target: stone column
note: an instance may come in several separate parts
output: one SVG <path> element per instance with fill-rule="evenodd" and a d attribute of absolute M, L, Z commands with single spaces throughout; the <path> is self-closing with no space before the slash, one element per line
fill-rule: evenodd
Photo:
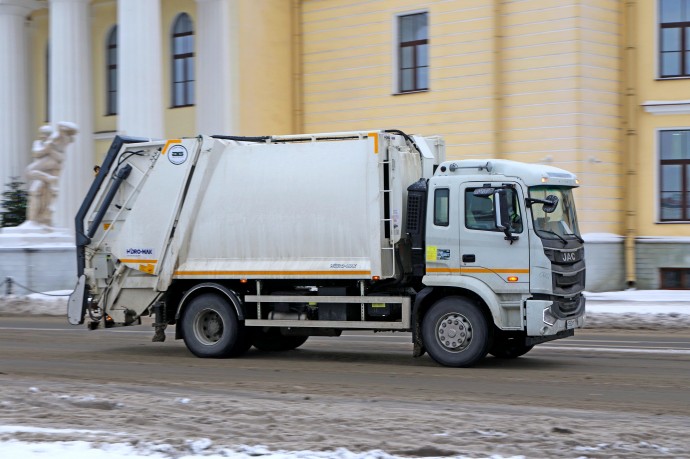
<path fill-rule="evenodd" d="M 161 10 L 159 0 L 118 0 L 118 130 L 120 134 L 154 138 L 163 138 L 165 134 L 163 118 L 163 84 L 162 71 L 163 67 L 161 33 Z"/>
<path fill-rule="evenodd" d="M 73 144 L 67 148 L 61 175 L 53 222 L 54 226 L 74 230 L 74 220 L 76 213 L 84 198 L 93 178 L 92 170 L 94 160 L 92 92 L 92 81 L 90 17 L 90 0 L 49 0 L 50 29 L 49 36 L 49 46 L 50 60 L 49 71 L 50 87 L 49 114 L 51 123 L 66 121 L 78 124 L 79 132 Z"/>
<path fill-rule="evenodd" d="M 30 130 L 31 122 L 31 103 L 28 73 L 29 64 L 28 59 L 29 52 L 27 24 L 26 17 L 36 5 L 34 1 L 16 0 L 0 0 L 0 139 L 2 139 L 2 148 L 0 152 L 0 192 L 5 191 L 5 186 L 12 176 L 22 177 L 26 166 L 30 158 L 30 147 L 33 134 Z"/>
<path fill-rule="evenodd" d="M 195 73 L 196 77 L 195 85 L 197 98 L 197 132 L 201 134 L 240 134 L 240 129 L 238 113 L 239 99 L 239 82 L 238 19 L 237 2 L 226 0 L 197 0 L 197 22 L 194 26 L 196 41 L 195 47 L 196 65 Z"/>

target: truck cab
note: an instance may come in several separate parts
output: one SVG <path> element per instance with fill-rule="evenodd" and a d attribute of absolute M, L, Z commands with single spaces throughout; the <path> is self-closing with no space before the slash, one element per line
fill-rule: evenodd
<path fill-rule="evenodd" d="M 424 246 L 415 248 L 423 253 L 425 267 L 422 284 L 431 292 L 454 290 L 457 295 L 486 306 L 487 321 L 493 322 L 490 350 L 492 354 L 508 357 L 517 356 L 530 350 L 534 344 L 572 335 L 574 329 L 584 326 L 584 298 L 585 270 L 583 241 L 579 232 L 572 191 L 578 184 L 576 177 L 567 171 L 547 166 L 527 164 L 504 160 L 462 160 L 442 162 L 427 185 L 427 210 L 425 220 Z M 460 353 L 469 343 L 463 339 L 447 340 L 442 334 L 444 326 L 438 325 L 435 338 L 425 343 L 426 348 L 438 346 L 451 353 Z"/>

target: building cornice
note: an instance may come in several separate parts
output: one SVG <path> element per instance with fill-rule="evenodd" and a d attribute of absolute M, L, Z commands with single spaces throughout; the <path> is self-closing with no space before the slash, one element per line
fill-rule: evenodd
<path fill-rule="evenodd" d="M 678 100 L 674 101 L 647 101 L 641 104 L 645 111 L 653 115 L 667 115 L 690 114 L 690 100 Z"/>

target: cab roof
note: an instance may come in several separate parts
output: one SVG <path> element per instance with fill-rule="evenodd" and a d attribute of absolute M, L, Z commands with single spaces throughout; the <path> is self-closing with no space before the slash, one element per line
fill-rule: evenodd
<path fill-rule="evenodd" d="M 493 176 L 514 177 L 521 179 L 527 186 L 552 185 L 575 187 L 579 185 L 576 175 L 563 169 L 551 166 L 538 164 L 531 164 L 509 160 L 497 159 L 483 160 L 470 159 L 466 160 L 460 160 L 446 161 L 440 164 L 434 175 L 439 176 L 451 176 L 455 175 L 470 176 L 475 176 L 479 179 L 485 178 L 490 181 Z"/>

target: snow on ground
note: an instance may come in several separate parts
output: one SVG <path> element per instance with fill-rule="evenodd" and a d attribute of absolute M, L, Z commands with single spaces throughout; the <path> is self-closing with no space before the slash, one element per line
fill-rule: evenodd
<path fill-rule="evenodd" d="M 343 448 L 332 451 L 272 451 L 263 446 L 239 446 L 233 449 L 215 447 L 210 439 L 188 440 L 186 451 L 179 451 L 167 444 L 156 444 L 140 443 L 136 445 L 126 442 L 104 443 L 89 441 L 28 442 L 13 440 L 0 443 L 0 451 L 6 458 L 37 459 L 163 459 L 190 459 L 194 458 L 217 459 L 229 458 L 238 459 L 253 459 L 259 457 L 263 459 L 396 459 L 400 456 L 391 455 L 379 450 L 375 450 L 363 453 L 355 453 Z M 63 433 L 52 429 L 56 435 L 78 433 L 71 429 L 63 429 Z M 0 426 L 0 431 L 11 430 L 13 426 Z M 504 456 L 491 455 L 491 459 L 500 459 Z M 458 459 L 471 459 L 466 456 L 454 456 Z M 513 456 L 509 459 L 521 459 L 525 456 Z M 32 429 L 20 428 L 26 432 Z M 34 429 L 39 432 L 46 429 Z"/>

